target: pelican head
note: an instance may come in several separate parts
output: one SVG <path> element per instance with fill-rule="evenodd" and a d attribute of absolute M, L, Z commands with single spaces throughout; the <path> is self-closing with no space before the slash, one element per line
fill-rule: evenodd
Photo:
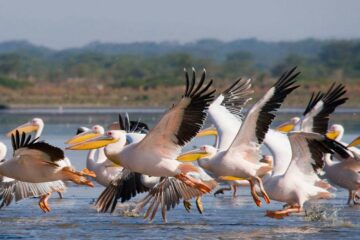
<path fill-rule="evenodd" d="M 293 131 L 296 125 L 299 123 L 300 119 L 299 117 L 294 117 L 289 120 L 289 121 L 282 124 L 277 127 L 276 126 L 276 130 L 280 132 L 287 133 Z"/>
<path fill-rule="evenodd" d="M 212 136 L 217 136 L 218 134 L 217 130 L 214 126 L 210 126 L 212 127 L 209 127 L 200 131 L 196 136 L 197 137 L 211 136 L 214 135 Z"/>
<path fill-rule="evenodd" d="M 41 133 L 44 126 L 44 123 L 42 119 L 40 118 L 33 118 L 32 120 L 26 123 L 15 128 L 7 133 L 7 136 L 10 137 L 11 135 L 16 133 L 16 131 L 19 131 L 19 133 L 25 132 L 23 133 L 29 133 L 36 132 Z M 36 134 L 39 135 L 41 134 Z"/>
<path fill-rule="evenodd" d="M 339 141 L 342 139 L 344 132 L 344 127 L 342 125 L 338 124 L 333 124 L 328 130 L 326 134 L 326 136 L 330 139 L 334 140 Z"/>
<path fill-rule="evenodd" d="M 178 161 L 185 162 L 191 162 L 206 158 L 210 158 L 215 155 L 217 151 L 216 148 L 213 147 L 209 145 L 204 145 L 197 149 L 193 150 L 180 154 L 177 158 Z"/>
<path fill-rule="evenodd" d="M 80 128 L 84 130 L 80 132 L 80 133 L 69 139 L 64 143 L 68 144 L 74 144 L 83 142 L 90 139 L 98 137 L 104 134 L 105 131 L 103 127 L 99 125 L 95 125 L 90 129 L 82 127 L 84 128 Z"/>
<path fill-rule="evenodd" d="M 124 140 L 120 142 L 126 142 L 126 132 L 122 130 L 112 130 L 91 138 L 87 138 L 86 140 L 82 140 L 81 142 L 77 141 L 66 148 L 66 149 L 73 150 L 87 150 L 96 149 L 107 146 L 108 148 L 111 144 L 119 142 L 120 140 Z"/>

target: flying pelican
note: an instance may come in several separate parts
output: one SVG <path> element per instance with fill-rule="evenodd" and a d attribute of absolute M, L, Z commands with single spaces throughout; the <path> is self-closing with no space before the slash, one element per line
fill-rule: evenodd
<path fill-rule="evenodd" d="M 92 183 L 84 177 L 86 173 L 77 172 L 73 168 L 61 166 L 57 163 L 64 159 L 64 152 L 58 148 L 41 141 L 36 138 L 32 140 L 30 135 L 28 136 L 23 132 L 21 135 L 18 130 L 11 137 L 13 149 L 13 157 L 10 159 L 0 164 L 0 175 L 15 179 L 14 184 L 18 183 L 20 185 L 14 189 L 13 185 L 9 186 L 5 186 L 5 194 L 2 190 L 3 197 L 8 195 L 10 191 L 14 194 L 20 193 L 24 195 L 28 194 L 28 192 L 35 193 L 32 195 L 42 195 L 39 204 L 41 209 L 46 212 L 51 210 L 47 202 L 52 191 L 56 191 L 60 189 L 44 188 L 49 182 L 61 180 L 62 181 L 71 181 L 77 184 L 90 186 L 93 187 Z M 42 185 L 34 185 L 29 183 L 42 183 Z M 18 181 L 24 182 L 20 184 Z"/>
<path fill-rule="evenodd" d="M 268 164 L 259 162 L 261 158 L 260 147 L 262 143 L 271 123 L 275 116 L 273 112 L 277 110 L 288 94 L 289 94 L 299 86 L 294 86 L 295 79 L 300 73 L 294 73 L 295 67 L 288 72 L 285 72 L 274 85 L 249 111 L 244 121 L 230 146 L 227 150 L 218 152 L 211 158 L 202 158 L 198 160 L 198 164 L 205 169 L 209 169 L 214 174 L 221 179 L 248 179 L 251 189 L 251 194 L 257 206 L 261 206 L 261 202 L 255 190 L 255 182 L 259 183 L 263 197 L 268 204 L 270 201 L 263 187 L 262 182 L 259 176 L 261 176 L 268 172 L 271 168 Z"/>
<path fill-rule="evenodd" d="M 305 202 L 314 199 L 323 199 L 330 198 L 332 195 L 326 189 L 316 186 L 314 180 L 318 170 L 324 167 L 324 162 L 323 155 L 329 153 L 334 153 L 335 151 L 343 156 L 347 156 L 345 148 L 340 144 L 321 135 L 316 133 L 296 132 L 292 132 L 288 134 L 292 151 L 292 157 L 291 162 L 286 172 L 282 175 L 273 176 L 265 181 L 264 182 L 264 186 L 271 199 L 278 201 L 287 203 L 287 208 L 275 211 L 267 211 L 266 216 L 279 219 L 289 215 L 289 213 L 300 212 Z"/>
<path fill-rule="evenodd" d="M 209 105 L 213 100 L 215 90 L 209 90 L 212 81 L 205 85 L 205 70 L 203 73 L 200 82 L 196 85 L 195 70 L 193 70 L 192 79 L 190 83 L 188 72 L 185 72 L 186 82 L 186 89 L 184 94 L 179 102 L 168 110 L 155 127 L 140 142 L 129 144 L 119 151 L 115 143 L 120 139 L 126 141 L 126 131 L 107 131 L 104 136 L 73 145 L 68 147 L 68 149 L 75 149 L 81 147 L 82 143 L 88 145 L 93 144 L 93 147 L 100 147 L 107 145 L 105 150 L 108 157 L 113 161 L 124 167 L 121 178 L 122 183 L 127 179 L 126 175 L 137 173 L 142 174 L 164 178 L 153 188 L 154 194 L 158 193 L 164 196 L 164 198 L 152 197 L 156 195 L 148 195 L 153 200 L 148 210 L 149 213 L 152 212 L 151 218 L 156 212 L 160 204 L 161 206 L 163 218 L 166 222 L 165 210 L 170 208 L 172 203 L 168 206 L 171 196 L 165 196 L 170 193 L 167 189 L 172 186 L 178 190 L 179 197 L 186 200 L 210 192 L 213 186 L 207 179 L 203 180 L 199 177 L 201 170 L 197 167 L 190 164 L 186 164 L 176 161 L 176 158 L 180 152 L 182 147 L 194 137 L 198 132 L 203 124 L 206 117 L 206 111 Z M 114 199 L 115 205 L 118 198 L 116 192 L 111 194 L 107 195 Z M 121 191 L 123 184 L 118 184 L 118 191 Z M 135 179 L 132 183 L 136 185 L 140 183 Z"/>
<path fill-rule="evenodd" d="M 18 130 L 21 134 L 22 132 L 26 133 L 30 133 L 35 132 L 35 136 L 34 137 L 35 139 L 39 139 L 40 138 L 44 128 L 44 121 L 40 118 L 36 117 L 38 118 L 34 118 L 28 122 L 17 127 L 8 132 L 7 135 L 9 137 L 17 132 Z M 71 167 L 71 163 L 69 159 L 70 158 L 65 157 L 62 161 L 57 164 L 60 164 L 62 166 L 66 166 Z"/>

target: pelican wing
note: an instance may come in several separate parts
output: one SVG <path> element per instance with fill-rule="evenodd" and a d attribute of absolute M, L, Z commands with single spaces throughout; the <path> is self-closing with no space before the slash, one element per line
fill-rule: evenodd
<path fill-rule="evenodd" d="M 243 81 L 239 79 L 233 83 L 230 87 L 223 91 L 209 107 L 208 111 L 209 117 L 215 126 L 218 131 L 219 135 L 219 143 L 218 150 L 225 150 L 229 147 L 242 123 L 242 111 L 247 102 L 251 99 L 250 96 L 253 92 L 251 89 L 251 80 Z"/>
<path fill-rule="evenodd" d="M 285 174 L 287 178 L 296 176 L 300 173 L 302 177 L 307 177 L 310 179 L 314 179 L 313 176 L 316 175 L 318 170 L 323 168 L 324 164 L 324 160 L 323 156 L 327 153 L 332 154 L 336 153 L 344 157 L 349 157 L 349 154 L 345 146 L 333 140 L 331 140 L 321 135 L 316 133 L 298 132 L 293 132 L 288 134 L 290 142 L 292 153 L 292 157 L 291 162 Z"/>
<path fill-rule="evenodd" d="M 319 92 L 317 94 L 313 93 L 309 102 L 303 114 L 303 117 L 301 123 L 301 130 L 307 132 L 314 132 L 322 134 L 326 134 L 328 126 L 329 119 L 329 115 L 333 113 L 338 106 L 345 103 L 349 99 L 343 97 L 346 92 L 344 85 L 340 84 L 336 86 L 333 83 L 325 95 Z"/>
<path fill-rule="evenodd" d="M 296 68 L 292 68 L 289 72 L 285 72 L 274 85 L 273 87 L 269 89 L 265 95 L 251 108 L 246 117 L 242 125 L 230 147 L 228 152 L 239 151 L 244 151 L 244 147 L 246 148 L 248 153 L 258 151 L 258 146 L 262 143 L 271 123 L 275 117 L 274 112 L 279 108 L 286 97 L 290 93 L 299 86 L 294 86 L 295 79 L 301 72 L 295 73 L 294 72 Z M 249 157 L 248 160 L 253 161 L 254 158 Z"/>
<path fill-rule="evenodd" d="M 168 110 L 158 123 L 146 136 L 138 145 L 137 147 L 149 150 L 150 151 L 158 151 L 161 155 L 170 159 L 174 159 L 178 154 L 181 148 L 195 136 L 201 128 L 206 117 L 206 111 L 209 105 L 213 101 L 215 89 L 214 91 L 209 90 L 212 83 L 212 80 L 204 86 L 205 76 L 205 70 L 203 73 L 200 82 L 196 85 L 195 72 L 193 69 L 192 82 L 189 81 L 189 77 L 187 72 L 185 73 L 186 79 L 186 89 L 182 98 L 178 103 Z"/>
<path fill-rule="evenodd" d="M 14 154 L 14 158 L 16 155 L 16 159 L 22 158 L 20 157 L 26 155 L 27 155 L 27 150 L 31 150 L 36 151 L 41 154 L 42 154 L 42 158 L 38 158 L 36 159 L 41 159 L 45 162 L 47 162 L 53 164 L 57 164 L 55 163 L 62 160 L 65 158 L 64 153 L 61 149 L 53 146 L 47 143 L 42 141 L 38 141 L 38 138 L 31 140 L 31 135 L 26 136 L 26 135 L 23 131 L 21 135 L 20 135 L 19 131 L 16 131 L 15 136 L 13 133 L 11 137 Z"/>
<path fill-rule="evenodd" d="M 148 203 L 149 205 L 144 218 L 149 218 L 149 220 L 153 220 L 160 206 L 163 219 L 166 223 L 166 214 L 170 209 L 174 208 L 179 204 L 181 199 L 188 200 L 195 197 L 199 197 L 203 195 L 202 192 L 194 188 L 190 187 L 181 181 L 175 178 L 171 177 L 166 177 L 149 191 L 148 195 L 139 202 L 135 210 L 136 212 L 141 211 Z"/>
<path fill-rule="evenodd" d="M 116 206 L 119 199 L 122 203 L 129 200 L 133 197 L 135 197 L 137 193 L 147 192 L 150 189 L 144 185 L 141 180 L 141 174 L 132 172 L 124 168 L 119 175 L 115 177 L 101 194 L 96 202 L 96 207 L 98 212 L 107 212 L 111 206 L 111 212 L 113 212 Z"/>
<path fill-rule="evenodd" d="M 66 188 L 65 184 L 61 181 L 57 181 L 40 183 L 33 183 L 25 182 L 14 180 L 6 182 L 0 182 L 0 208 L 8 206 L 15 198 L 16 202 L 25 198 L 34 197 L 39 197 L 51 192 L 58 191 L 64 191 Z"/>

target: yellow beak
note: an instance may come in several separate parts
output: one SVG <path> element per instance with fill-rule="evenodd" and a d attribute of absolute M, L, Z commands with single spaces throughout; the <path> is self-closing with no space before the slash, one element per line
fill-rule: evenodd
<path fill-rule="evenodd" d="M 339 132 L 337 131 L 329 131 L 326 133 L 326 137 L 330 139 L 334 140 L 339 136 Z"/>
<path fill-rule="evenodd" d="M 277 131 L 285 133 L 291 132 L 294 128 L 295 126 L 294 124 L 290 122 L 285 122 L 287 123 L 284 123 L 280 125 L 277 127 L 276 128 Z"/>
<path fill-rule="evenodd" d="M 19 131 L 19 133 L 24 133 L 22 132 L 27 133 L 34 132 L 38 130 L 39 126 L 31 124 L 32 123 L 26 123 L 22 125 L 17 127 L 14 129 L 10 131 L 5 135 L 8 137 L 12 136 L 11 135 L 16 133 L 16 131 Z"/>
<path fill-rule="evenodd" d="M 355 147 L 359 145 L 360 145 L 360 136 L 356 138 L 346 147 Z"/>
<path fill-rule="evenodd" d="M 204 129 L 199 132 L 196 136 L 197 137 L 211 136 L 214 135 L 212 136 L 217 136 L 218 134 L 217 129 L 214 127 L 211 127 Z"/>
<path fill-rule="evenodd" d="M 102 134 L 93 132 L 94 131 L 87 131 L 74 136 L 66 141 L 65 144 L 74 144 L 86 141 L 90 139 L 96 138 L 97 137 L 102 136 Z"/>
<path fill-rule="evenodd" d="M 233 176 L 220 176 L 219 179 L 225 181 L 231 181 L 242 180 L 246 180 L 248 179 L 242 178 L 241 178 Z"/>
<path fill-rule="evenodd" d="M 177 160 L 181 162 L 191 162 L 199 160 L 199 159 L 207 157 L 209 154 L 198 149 L 191 151 L 181 154 L 177 157 Z"/>
<path fill-rule="evenodd" d="M 117 141 L 117 139 L 115 139 L 109 136 L 103 135 L 100 136 L 95 138 L 92 138 L 86 141 L 73 144 L 67 147 L 66 148 L 66 149 L 73 150 L 87 150 L 96 149 L 107 146 L 108 145 Z"/>

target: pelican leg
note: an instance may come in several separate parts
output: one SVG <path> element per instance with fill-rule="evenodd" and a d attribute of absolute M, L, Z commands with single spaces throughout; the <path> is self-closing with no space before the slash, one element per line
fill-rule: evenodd
<path fill-rule="evenodd" d="M 197 189 L 203 193 L 207 193 L 211 191 L 211 189 L 205 184 L 190 177 L 182 173 L 175 175 L 174 177 L 185 183 L 185 184 L 189 186 Z"/>
<path fill-rule="evenodd" d="M 92 171 L 91 171 L 87 168 L 85 168 L 79 173 L 85 176 L 87 176 L 95 178 L 96 176 L 96 174 Z"/>
<path fill-rule="evenodd" d="M 190 212 L 192 205 L 189 201 L 185 200 L 183 200 L 183 204 L 186 211 L 189 212 Z"/>
<path fill-rule="evenodd" d="M 351 205 L 351 201 L 353 200 L 353 191 L 349 189 L 348 192 L 349 192 L 347 204 L 350 205 Z"/>
<path fill-rule="evenodd" d="M 226 188 L 221 188 L 214 193 L 214 197 L 215 196 L 219 194 L 224 194 L 224 191 L 229 191 L 233 189 L 230 187 L 224 187 Z"/>
<path fill-rule="evenodd" d="M 63 198 L 62 192 L 58 191 L 57 192 L 58 194 L 60 199 L 64 199 Z"/>
<path fill-rule="evenodd" d="M 254 201 L 259 208 L 261 205 L 261 201 L 256 192 L 254 183 L 253 179 L 250 179 L 248 180 L 250 184 L 251 194 L 253 198 Z"/>
<path fill-rule="evenodd" d="M 49 205 L 48 204 L 48 200 L 51 195 L 51 191 L 50 193 L 48 193 L 42 196 L 41 197 L 39 201 L 39 206 L 40 208 L 44 213 L 52 211 L 51 210 L 51 209 Z"/>
<path fill-rule="evenodd" d="M 204 210 L 201 197 L 197 197 L 196 200 L 196 205 L 198 210 L 200 214 L 203 214 Z"/>
<path fill-rule="evenodd" d="M 233 194 L 231 195 L 235 198 L 236 197 L 237 187 L 237 186 L 233 184 L 231 186 L 232 192 Z"/>
<path fill-rule="evenodd" d="M 259 184 L 260 190 L 266 203 L 268 204 L 270 203 L 270 199 L 265 190 L 263 184 L 262 179 L 257 176 L 255 176 L 255 178 L 258 182 Z"/>
<path fill-rule="evenodd" d="M 94 187 L 94 184 L 89 180 L 85 178 L 83 173 L 79 172 L 76 171 L 69 167 L 65 167 L 61 169 L 62 174 L 68 179 L 68 180 L 80 185 L 84 185 L 92 187 Z"/>
<path fill-rule="evenodd" d="M 279 219 L 283 219 L 285 217 L 289 216 L 290 213 L 299 213 L 301 211 L 301 207 L 299 205 L 295 205 L 288 208 L 280 210 L 272 211 L 266 211 L 265 217 L 266 216 L 272 218 Z"/>

